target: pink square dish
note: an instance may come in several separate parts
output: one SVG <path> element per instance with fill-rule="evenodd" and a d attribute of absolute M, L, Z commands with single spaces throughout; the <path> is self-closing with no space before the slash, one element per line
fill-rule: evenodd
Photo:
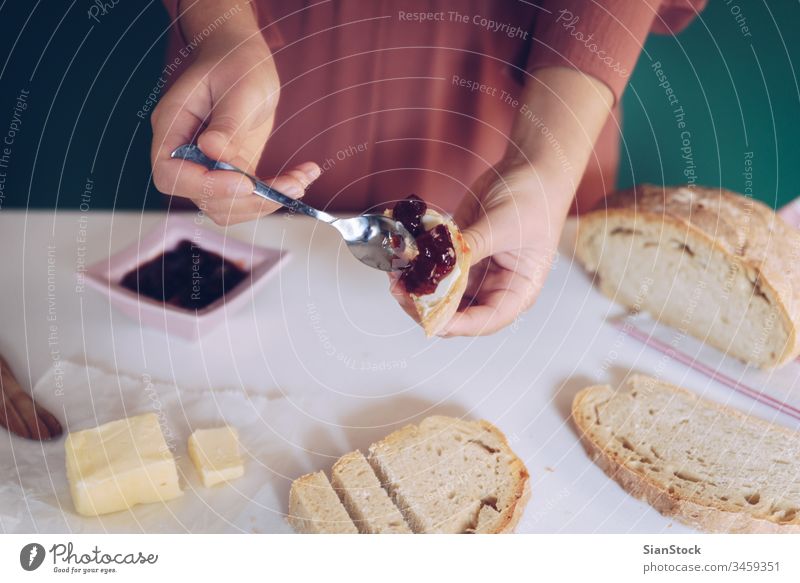
<path fill-rule="evenodd" d="M 162 330 L 168 334 L 194 340 L 218 326 L 246 304 L 260 287 L 283 266 L 289 256 L 288 252 L 247 243 L 197 225 L 191 216 L 171 215 L 141 238 L 115 254 L 93 264 L 86 269 L 85 280 L 87 285 L 107 295 L 112 306 L 141 325 Z M 244 280 L 230 290 L 220 299 L 200 310 L 193 311 L 166 304 L 140 295 L 121 286 L 120 282 L 127 273 L 142 264 L 176 247 L 179 242 L 187 239 L 195 243 L 199 248 L 216 253 L 235 263 L 248 273 Z"/>

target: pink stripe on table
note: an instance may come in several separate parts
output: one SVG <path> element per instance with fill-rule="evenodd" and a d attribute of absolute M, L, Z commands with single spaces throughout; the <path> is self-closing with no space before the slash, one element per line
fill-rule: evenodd
<path fill-rule="evenodd" d="M 703 364 L 661 341 L 643 332 L 634 326 L 627 326 L 615 321 L 613 325 L 628 335 L 638 340 L 644 344 L 689 367 L 757 401 L 800 421 L 800 409 L 749 387 Z"/>

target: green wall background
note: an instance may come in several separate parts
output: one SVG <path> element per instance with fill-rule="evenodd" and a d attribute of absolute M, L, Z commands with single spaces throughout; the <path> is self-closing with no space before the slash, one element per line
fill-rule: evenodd
<path fill-rule="evenodd" d="M 800 94 L 794 62 L 800 63 L 800 35 L 795 31 L 800 23 L 800 3 L 787 0 L 756 2 L 711 0 L 706 10 L 684 33 L 674 37 L 650 36 L 623 100 L 623 143 L 619 182 L 622 187 L 638 182 L 675 183 L 685 182 L 681 132 L 688 131 L 697 184 L 719 185 L 744 194 L 747 187 L 745 172 L 751 170 L 752 196 L 778 207 L 800 194 Z M 678 129 L 674 106 L 670 105 L 651 64 L 659 62 L 684 110 L 686 129 Z M 747 37 L 740 27 L 741 17 L 750 31 Z M 752 152 L 751 169 L 745 166 L 747 152 Z"/>
<path fill-rule="evenodd" d="M 87 14 L 94 0 L 24 2 L 11 0 L 0 6 L 0 87 L 0 134 L 5 137 L 14 120 L 15 131 L 5 167 L 0 167 L 0 209 L 15 208 L 105 208 L 128 209 L 160 208 L 161 200 L 149 180 L 150 121 L 136 117 L 161 71 L 168 23 L 160 1 L 134 2 L 123 0 L 93 21 Z M 651 36 L 624 98 L 624 130 L 619 184 L 625 186 L 635 182 L 684 183 L 687 167 L 693 168 L 697 184 L 719 185 L 745 193 L 752 179 L 752 195 L 776 207 L 800 194 L 800 92 L 793 62 L 800 58 L 800 3 L 792 1 L 711 0 L 704 14 L 677 38 Z M 681 129 L 659 78 L 650 66 L 658 62 L 683 110 L 685 127 Z M 13 119 L 18 96 L 27 90 L 26 109 Z M 683 157 L 682 147 L 688 146 L 689 159 Z"/>

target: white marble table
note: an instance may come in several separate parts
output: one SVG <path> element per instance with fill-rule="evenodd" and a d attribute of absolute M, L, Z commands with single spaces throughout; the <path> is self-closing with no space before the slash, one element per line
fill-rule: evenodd
<path fill-rule="evenodd" d="M 570 224 L 555 267 L 535 307 L 511 327 L 491 337 L 427 340 L 388 295 L 386 278 L 353 260 L 331 231 L 302 218 L 272 217 L 226 230 L 229 236 L 291 251 L 293 260 L 241 311 L 230 316 L 226 324 L 192 344 L 142 327 L 114 310 L 104 296 L 90 289 L 76 290 L 74 272 L 80 259 L 91 263 L 127 245 L 163 218 L 160 214 L 14 212 L 0 211 L 1 274 L 0 281 L 0 351 L 12 362 L 23 385 L 30 386 L 59 358 L 84 357 L 107 368 L 197 385 L 241 387 L 249 392 L 302 397 L 323 405 L 315 420 L 297 409 L 297 423 L 307 435 L 302 444 L 287 444 L 285 456 L 295 456 L 306 471 L 329 467 L 332 457 L 366 445 L 395 427 L 433 413 L 480 416 L 501 427 L 532 473 L 533 496 L 518 530 L 522 532 L 686 532 L 684 528 L 627 495 L 587 459 L 567 418 L 572 396 L 589 383 L 618 383 L 627 371 L 659 372 L 662 377 L 717 399 L 754 410 L 752 403 L 632 340 L 606 322 L 622 311 L 600 295 L 572 259 Z M 265 519 L 263 530 L 286 531 L 278 515 Z M 15 472 L 8 459 L 0 460 L 4 475 Z"/>

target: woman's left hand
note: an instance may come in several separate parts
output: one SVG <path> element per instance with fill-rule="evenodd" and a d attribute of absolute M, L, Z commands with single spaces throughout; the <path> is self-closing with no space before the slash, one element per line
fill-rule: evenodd
<path fill-rule="evenodd" d="M 440 332 L 440 336 L 477 336 L 491 334 L 509 325 L 534 303 L 555 259 L 561 234 L 569 208 L 596 141 L 614 103 L 612 92 L 603 82 L 570 68 L 548 67 L 538 70 L 527 80 L 521 96 L 526 113 L 520 108 L 514 122 L 504 158 L 495 166 L 480 176 L 455 213 L 454 218 L 472 252 L 472 264 L 465 294 L 457 313 Z M 414 305 L 395 282 L 391 289 L 407 313 L 415 315 Z M 535 114 L 537 123 L 531 123 L 530 112 Z"/>
<path fill-rule="evenodd" d="M 458 312 L 443 329 L 439 336 L 478 336 L 491 334 L 509 325 L 534 303 L 556 257 L 559 240 L 575 188 L 565 177 L 553 177 L 529 165 L 502 164 L 485 172 L 466 195 L 454 218 L 472 252 L 472 263 L 467 288 Z"/>

